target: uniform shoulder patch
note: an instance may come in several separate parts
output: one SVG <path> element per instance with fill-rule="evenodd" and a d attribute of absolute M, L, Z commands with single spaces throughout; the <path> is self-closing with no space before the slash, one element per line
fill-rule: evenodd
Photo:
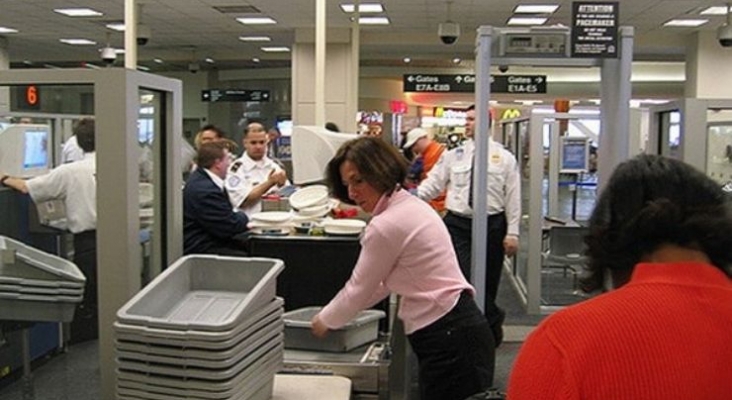
<path fill-rule="evenodd" d="M 226 182 L 228 187 L 233 188 L 237 187 L 241 182 L 241 180 L 238 176 L 234 175 L 232 175 L 227 178 L 227 182 Z"/>
<path fill-rule="evenodd" d="M 237 171 L 242 165 L 243 164 L 242 161 L 235 161 L 235 162 L 231 164 L 230 168 L 229 168 L 231 172 L 237 172 Z"/>

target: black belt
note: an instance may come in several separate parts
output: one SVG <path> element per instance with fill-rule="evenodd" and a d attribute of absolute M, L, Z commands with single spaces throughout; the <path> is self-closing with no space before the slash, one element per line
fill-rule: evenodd
<path fill-rule="evenodd" d="M 457 218 L 468 220 L 472 220 L 472 216 L 469 216 L 448 210 L 447 213 Z M 501 212 L 487 215 L 489 219 L 491 218 L 500 217 L 505 215 L 504 211 Z"/>

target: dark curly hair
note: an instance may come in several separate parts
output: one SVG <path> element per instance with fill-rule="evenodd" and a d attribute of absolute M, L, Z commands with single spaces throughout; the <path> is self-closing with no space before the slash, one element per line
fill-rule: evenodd
<path fill-rule="evenodd" d="M 340 172 L 340 166 L 346 161 L 352 162 L 358 170 L 362 178 L 381 193 L 391 192 L 399 185 L 403 185 L 407 174 L 407 162 L 396 149 L 381 138 L 363 136 L 344 143 L 339 149 L 336 154 L 329 162 L 326 169 L 326 181 L 333 196 L 340 200 L 350 204 L 354 204 L 348 195 L 348 187 L 344 185 Z"/>
<path fill-rule="evenodd" d="M 602 288 L 605 271 L 609 271 L 618 286 L 626 282 L 636 265 L 642 258 L 664 244 L 670 244 L 701 251 L 707 255 L 713 265 L 725 272 L 728 276 L 732 276 L 732 215 L 720 186 L 701 172 L 680 161 L 655 155 L 641 155 L 619 165 L 613 173 L 601 195 L 590 219 L 589 233 L 585 240 L 588 246 L 588 275 L 582 279 L 583 290 L 590 291 Z"/>

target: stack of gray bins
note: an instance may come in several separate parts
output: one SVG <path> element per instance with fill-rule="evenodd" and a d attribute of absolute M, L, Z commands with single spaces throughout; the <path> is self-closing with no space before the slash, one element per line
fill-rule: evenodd
<path fill-rule="evenodd" d="M 70 322 L 73 318 L 76 305 L 82 301 L 86 279 L 76 265 L 69 261 L 44 252 L 7 237 L 0 236 L 0 320 L 47 322 Z"/>
<path fill-rule="evenodd" d="M 275 373 L 282 368 L 284 345 L 283 300 L 275 297 L 277 276 L 285 266 L 281 260 L 262 258 L 247 258 L 197 255 L 180 258 L 119 310 L 114 327 L 116 339 L 115 346 L 117 366 L 117 399 L 124 400 L 211 399 L 264 400 L 271 398 Z"/>

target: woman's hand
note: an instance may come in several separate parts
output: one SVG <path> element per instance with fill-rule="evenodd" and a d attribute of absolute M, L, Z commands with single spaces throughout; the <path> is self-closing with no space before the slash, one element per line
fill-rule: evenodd
<path fill-rule="evenodd" d="M 313 335 L 319 338 L 323 338 L 328 335 L 329 329 L 320 319 L 318 315 L 314 316 L 311 322 L 311 331 Z"/>

